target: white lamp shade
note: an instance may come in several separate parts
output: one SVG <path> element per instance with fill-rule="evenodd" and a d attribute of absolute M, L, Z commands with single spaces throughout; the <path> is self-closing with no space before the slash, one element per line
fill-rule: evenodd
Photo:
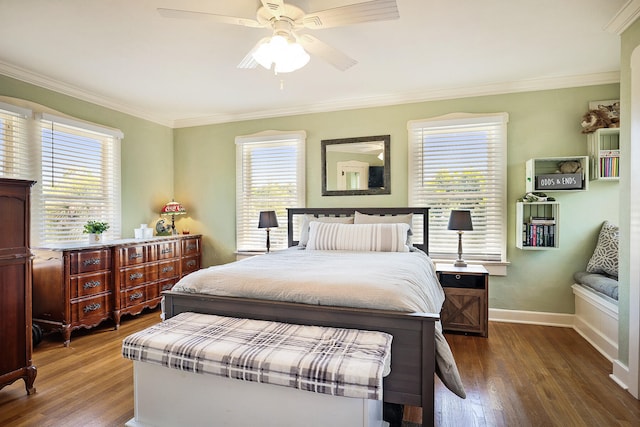
<path fill-rule="evenodd" d="M 311 58 L 302 47 L 297 43 L 288 41 L 285 37 L 279 35 L 275 35 L 267 42 L 262 43 L 252 55 L 255 60 L 262 66 L 267 69 L 271 69 L 273 64 L 275 73 L 288 73 L 299 69 L 305 66 Z"/>

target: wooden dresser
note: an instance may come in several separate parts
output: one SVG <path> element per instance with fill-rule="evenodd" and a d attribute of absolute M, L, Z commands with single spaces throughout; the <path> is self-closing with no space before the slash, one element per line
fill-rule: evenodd
<path fill-rule="evenodd" d="M 149 239 L 125 239 L 93 244 L 76 243 L 53 246 L 34 250 L 35 255 L 33 277 L 33 321 L 45 331 L 60 330 L 63 335 L 65 346 L 69 346 L 72 329 L 91 328 L 111 318 L 118 329 L 123 314 L 139 314 L 143 309 L 156 307 L 161 301 L 161 292 L 169 289 L 183 276 L 201 267 L 201 235 L 177 236 L 157 237 Z"/>
<path fill-rule="evenodd" d="M 35 393 L 34 383 L 37 371 L 32 361 L 31 281 L 32 255 L 29 247 L 30 235 L 30 188 L 35 182 L 0 178 L 0 389 L 20 379 L 24 379 L 27 394 Z"/>

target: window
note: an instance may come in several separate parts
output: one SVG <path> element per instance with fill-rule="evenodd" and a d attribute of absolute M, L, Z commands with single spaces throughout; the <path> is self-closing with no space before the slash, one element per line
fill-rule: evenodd
<path fill-rule="evenodd" d="M 304 163 L 306 133 L 302 131 L 286 132 L 267 131 L 247 136 L 236 137 L 236 231 L 238 251 L 261 251 L 266 249 L 266 231 L 258 228 L 259 211 L 274 210 L 278 218 L 279 227 L 270 231 L 271 249 L 287 248 L 287 208 L 304 207 L 305 194 Z"/>
<path fill-rule="evenodd" d="M 31 110 L 0 102 L 0 176 L 9 178 L 24 179 L 29 179 L 33 178 L 29 158 L 28 119 L 33 116 Z"/>
<path fill-rule="evenodd" d="M 120 205 L 120 146 L 118 134 L 75 121 L 43 113 L 40 121 L 41 137 L 41 152 L 40 203 L 36 210 L 35 223 L 40 243 L 83 240 L 83 225 L 90 219 L 108 222 L 111 228 L 104 235 L 112 238 L 121 236 Z"/>
<path fill-rule="evenodd" d="M 430 227 L 429 251 L 432 258 L 455 259 L 457 254 L 457 243 L 456 232 L 447 230 L 449 216 L 451 209 L 470 209 L 474 231 L 464 232 L 463 243 L 464 259 L 506 262 L 506 158 L 508 113 L 484 114 L 466 114 L 458 113 L 429 119 L 408 122 L 409 140 L 409 205 L 430 207 Z"/>
<path fill-rule="evenodd" d="M 83 226 L 90 219 L 109 222 L 110 228 L 105 234 L 109 238 L 119 238 L 121 234 L 120 189 L 120 140 L 123 136 L 121 131 L 42 111 L 46 108 L 33 103 L 32 110 L 0 102 L 0 176 L 33 180 L 37 182 L 32 191 L 32 219 L 31 229 L 32 245 L 44 245 L 52 243 L 83 240 L 87 238 L 83 233 Z M 32 104 L 25 101 L 15 100 L 20 104 Z"/>

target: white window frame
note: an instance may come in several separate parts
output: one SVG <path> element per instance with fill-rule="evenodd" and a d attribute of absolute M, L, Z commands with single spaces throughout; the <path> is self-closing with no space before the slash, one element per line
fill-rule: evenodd
<path fill-rule="evenodd" d="M 507 133 L 508 113 L 501 112 L 484 114 L 454 113 L 432 118 L 408 122 L 409 144 L 408 156 L 409 206 L 430 206 L 429 239 L 429 251 L 432 258 L 443 260 L 457 259 L 457 232 L 446 229 L 451 209 L 471 209 L 474 231 L 465 231 L 463 237 L 463 258 L 468 261 L 507 263 L 507 196 L 506 187 L 507 165 Z M 464 191 L 465 182 L 460 180 L 465 174 L 475 178 L 466 183 L 471 185 Z M 437 176 L 447 178 L 449 182 L 437 183 Z M 476 137 L 483 134 L 490 135 L 485 139 Z M 475 137 L 466 140 L 463 135 Z"/>
<path fill-rule="evenodd" d="M 10 171 L 4 168 L 0 171 L 0 177 L 27 179 L 36 181 L 31 193 L 31 246 L 40 246 L 68 242 L 87 241 L 88 237 L 83 232 L 83 226 L 89 220 L 109 222 L 110 229 L 104 234 L 107 239 L 121 238 L 121 197 L 120 142 L 123 137 L 122 131 L 69 117 L 36 103 L 2 96 L 0 110 L 18 113 L 24 119 L 26 131 L 20 141 L 20 154 L 15 161 L 21 165 Z M 46 141 L 42 139 L 48 134 L 48 143 L 60 143 L 58 159 L 47 157 Z M 46 184 L 55 175 L 61 191 L 53 190 Z M 81 192 L 76 189 L 90 175 L 94 184 L 90 189 L 85 184 Z M 82 175 L 78 173 L 78 179 L 70 178 L 69 169 L 84 168 Z M 52 209 L 46 210 L 55 201 L 59 207 L 56 211 L 55 218 L 51 218 Z M 72 212 L 67 208 L 69 203 L 82 207 L 82 212 L 78 209 Z M 0 134 L 1 148 L 6 148 L 9 141 L 4 141 Z M 70 140 L 64 141 L 60 137 L 74 135 Z M 94 151 L 88 149 L 89 140 Z"/>
<path fill-rule="evenodd" d="M 236 244 L 238 252 L 257 252 L 266 250 L 266 231 L 258 228 L 259 211 L 274 210 L 277 216 L 279 227 L 270 230 L 271 250 L 284 249 L 288 246 L 287 231 L 287 208 L 305 207 L 305 155 L 306 131 L 277 131 L 271 130 L 249 135 L 236 137 Z M 266 162 L 267 169 L 262 170 L 260 180 L 252 180 L 251 153 L 255 150 L 268 150 L 272 148 L 279 151 L 284 147 L 290 147 L 295 148 L 294 153 L 291 157 L 280 157 L 274 168 L 269 170 Z M 291 192 L 280 192 L 277 187 L 267 185 L 267 190 L 258 197 L 252 197 L 254 187 L 260 187 L 267 182 L 270 184 L 282 182 L 284 180 L 295 183 L 295 190 Z M 283 162 L 290 166 L 288 171 L 284 170 L 279 166 Z"/>

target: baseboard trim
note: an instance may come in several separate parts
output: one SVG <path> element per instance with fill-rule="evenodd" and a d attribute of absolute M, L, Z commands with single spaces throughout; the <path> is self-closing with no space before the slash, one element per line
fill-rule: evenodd
<path fill-rule="evenodd" d="M 628 391 L 629 389 L 628 384 L 627 386 L 630 373 L 628 366 L 624 365 L 618 360 L 615 360 L 612 362 L 613 366 L 613 371 L 611 375 L 610 373 L 610 378 L 623 389 Z"/>
<path fill-rule="evenodd" d="M 574 321 L 574 314 L 569 314 L 557 313 L 539 312 L 516 310 L 510 310 L 490 308 L 489 311 L 489 320 L 497 322 L 518 323 L 551 326 L 572 328 Z"/>

